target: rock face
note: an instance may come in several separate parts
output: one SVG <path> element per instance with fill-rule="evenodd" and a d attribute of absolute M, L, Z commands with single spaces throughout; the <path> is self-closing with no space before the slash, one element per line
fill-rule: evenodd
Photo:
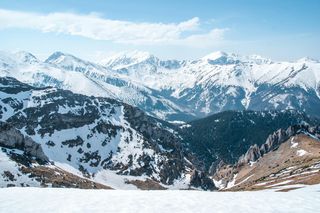
<path fill-rule="evenodd" d="M 44 163 L 48 163 L 49 161 L 48 157 L 45 155 L 41 147 L 42 146 L 31 139 L 32 138 L 22 135 L 19 131 L 8 124 L 3 122 L 0 122 L 0 146 L 10 148 L 18 149 L 24 151 L 25 154 L 29 156 L 34 157 L 38 160 L 38 162 Z"/>
<path fill-rule="evenodd" d="M 240 158 L 240 162 L 242 163 L 246 163 L 253 162 L 260 158 L 262 155 L 261 151 L 258 146 L 258 145 L 254 144 L 256 145 L 251 146 L 247 152 L 244 156 Z"/>
<path fill-rule="evenodd" d="M 208 176 L 203 172 L 197 171 L 199 170 L 194 170 L 191 175 L 191 179 L 190 182 L 192 186 L 202 188 L 208 190 L 213 190 L 217 189 L 212 181 L 212 179 L 208 178 Z"/>
<path fill-rule="evenodd" d="M 260 149 L 257 144 L 256 144 L 250 147 L 246 153 L 239 158 L 238 165 L 250 163 L 248 162 L 254 162 L 265 154 L 278 148 L 282 143 L 286 141 L 291 137 L 301 133 L 308 134 L 312 135 L 318 138 L 320 138 L 320 126 L 310 127 L 311 126 L 301 125 L 296 125 L 288 127 L 285 131 L 284 129 L 280 129 L 273 133 L 274 134 L 269 135 L 265 143 L 261 145 Z"/>
<path fill-rule="evenodd" d="M 287 141 L 281 143 L 277 148 L 271 151 L 266 155 L 264 155 L 255 162 L 250 164 L 245 164 L 237 166 L 237 175 L 234 182 L 236 184 L 229 190 L 251 190 L 272 189 L 280 191 L 286 191 L 293 190 L 302 186 L 307 185 L 320 184 L 320 138 L 307 132 L 302 132 L 290 137 Z"/>
<path fill-rule="evenodd" d="M 18 129 L 23 134 L 18 134 L 18 131 L 11 130 L 6 134 L 17 135 L 18 139 L 17 145 L 24 144 L 27 151 L 34 156 L 38 156 L 44 159 L 65 164 L 81 172 L 83 176 L 92 180 L 96 179 L 106 185 L 111 178 L 105 176 L 111 173 L 123 179 L 124 186 L 126 177 L 130 177 L 133 183 L 134 178 L 141 180 L 150 179 L 165 186 L 170 186 L 177 182 L 185 180 L 189 172 L 198 168 L 192 163 L 194 160 L 191 154 L 187 153 L 182 146 L 180 137 L 175 131 L 175 127 L 165 122 L 151 117 L 135 107 L 107 98 L 91 97 L 73 93 L 69 91 L 52 88 L 36 88 L 22 83 L 12 78 L 0 78 L 0 119 Z M 187 183 L 185 187 L 193 187 Z M 13 144 L 12 140 L 7 142 L 3 142 Z M 44 154 L 41 154 L 41 146 Z M 205 185 L 203 189 L 209 189 Z M 202 174 L 201 178 L 206 177 Z"/>
<path fill-rule="evenodd" d="M 266 141 L 260 147 L 256 144 L 251 146 L 245 154 L 241 156 L 235 164 L 222 164 L 216 168 L 213 178 L 221 184 L 222 188 L 226 189 L 229 183 L 234 183 L 229 187 L 235 190 L 248 189 L 262 189 L 269 185 L 277 183 L 276 179 L 281 177 L 285 183 L 290 179 L 294 182 L 304 179 L 308 180 L 308 184 L 314 184 L 320 182 L 320 176 L 316 173 L 320 160 L 319 149 L 320 151 L 320 126 L 295 125 L 289 127 L 286 129 L 280 129 L 269 135 Z M 259 185 L 259 182 L 267 181 L 265 184 Z M 313 174 L 316 176 L 314 177 L 309 176 L 305 174 Z M 246 185 L 246 182 L 250 182 L 251 183 Z M 270 179 L 270 184 L 268 182 Z"/>

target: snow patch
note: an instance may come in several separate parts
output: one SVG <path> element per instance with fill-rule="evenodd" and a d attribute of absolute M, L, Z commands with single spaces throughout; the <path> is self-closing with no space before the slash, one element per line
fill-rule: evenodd
<path fill-rule="evenodd" d="M 291 148 L 297 148 L 298 144 L 298 142 L 295 142 L 294 139 L 296 137 L 292 137 L 290 142 L 291 144 Z"/>
<path fill-rule="evenodd" d="M 297 151 L 297 155 L 299 156 L 303 156 L 309 152 L 306 151 L 301 149 Z"/>

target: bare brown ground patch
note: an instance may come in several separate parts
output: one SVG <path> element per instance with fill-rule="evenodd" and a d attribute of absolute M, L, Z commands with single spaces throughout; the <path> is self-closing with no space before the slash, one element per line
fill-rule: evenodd
<path fill-rule="evenodd" d="M 137 187 L 142 190 L 166 190 L 166 188 L 162 186 L 157 182 L 150 179 L 146 179 L 145 181 L 139 180 L 135 180 L 127 181 L 126 183 L 135 185 Z"/>
<path fill-rule="evenodd" d="M 52 187 L 79 188 L 82 189 L 112 189 L 111 187 L 101 184 L 95 182 L 75 175 L 66 171 L 56 168 L 52 168 L 44 166 L 38 166 L 29 168 L 24 166 L 20 169 L 22 173 L 27 174 L 31 177 L 35 178 L 37 181 L 41 182 L 41 186 L 46 187 L 47 187 L 51 184 Z"/>

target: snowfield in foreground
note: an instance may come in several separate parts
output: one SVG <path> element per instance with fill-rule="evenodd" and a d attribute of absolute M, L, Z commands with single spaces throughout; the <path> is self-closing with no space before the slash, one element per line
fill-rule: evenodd
<path fill-rule="evenodd" d="M 283 192 L 262 191 L 256 192 L 214 192 L 192 191 L 156 191 L 92 190 L 67 189 L 55 188 L 4 188 L 0 189 L 0 212 L 118 212 L 162 212 L 199 212 L 260 212 L 317 212 L 320 208 L 320 185 L 309 186 L 309 187 L 296 190 L 287 193 Z"/>

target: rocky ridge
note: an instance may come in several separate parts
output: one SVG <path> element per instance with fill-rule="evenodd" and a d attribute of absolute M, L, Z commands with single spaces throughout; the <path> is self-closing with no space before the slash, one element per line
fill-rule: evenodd
<path fill-rule="evenodd" d="M 270 135 L 264 144 L 260 146 L 254 145 L 250 147 L 246 153 L 239 158 L 238 162 L 233 165 L 227 165 L 221 161 L 213 177 L 216 184 L 223 190 L 254 190 L 263 189 L 281 186 L 292 185 L 291 189 L 302 187 L 302 184 L 314 184 L 320 182 L 320 172 L 319 168 L 320 158 L 320 126 L 311 127 L 306 125 L 295 125 L 285 129 L 280 129 Z M 301 184 L 298 186 L 293 186 L 296 184 Z"/>

